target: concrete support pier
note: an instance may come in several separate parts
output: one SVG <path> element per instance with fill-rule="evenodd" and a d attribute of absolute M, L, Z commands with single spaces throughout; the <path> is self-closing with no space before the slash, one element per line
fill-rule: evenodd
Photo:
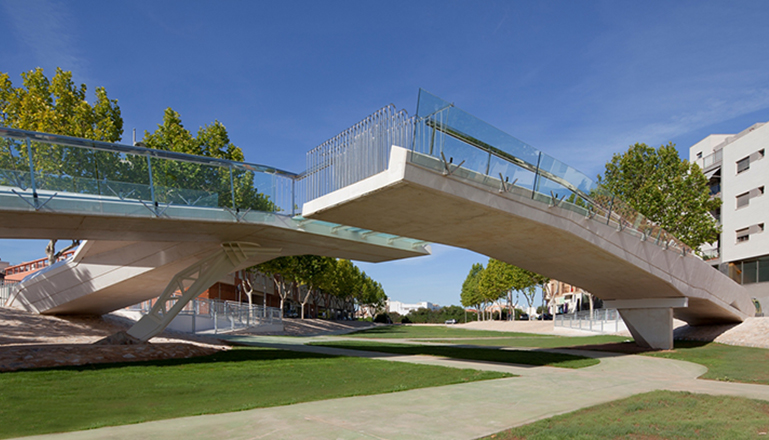
<path fill-rule="evenodd" d="M 681 297 L 679 298 L 660 298 L 617 300 L 607 300 L 603 302 L 607 308 L 616 308 L 622 317 L 628 329 L 639 346 L 654 349 L 668 350 L 673 348 L 673 309 L 687 307 L 689 298 Z"/>

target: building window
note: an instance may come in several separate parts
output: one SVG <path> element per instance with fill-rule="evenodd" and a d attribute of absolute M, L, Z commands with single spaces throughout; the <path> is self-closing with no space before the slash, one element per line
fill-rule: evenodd
<path fill-rule="evenodd" d="M 744 207 L 749 205 L 750 196 L 750 192 L 747 192 L 736 196 L 737 206 L 736 204 L 737 209 Z"/>
<path fill-rule="evenodd" d="M 764 157 L 765 155 L 765 149 L 762 149 L 758 151 L 758 157 L 759 159 Z"/>
<path fill-rule="evenodd" d="M 743 172 L 749 169 L 750 165 L 750 157 L 747 157 L 737 161 L 737 172 L 738 174 Z"/>
<path fill-rule="evenodd" d="M 702 152 L 698 152 L 696 155 L 697 159 L 701 159 L 702 157 Z"/>
<path fill-rule="evenodd" d="M 748 241 L 750 236 L 749 232 L 749 228 L 742 228 L 744 229 L 737 230 L 736 233 L 736 239 L 737 243 L 739 243 Z"/>

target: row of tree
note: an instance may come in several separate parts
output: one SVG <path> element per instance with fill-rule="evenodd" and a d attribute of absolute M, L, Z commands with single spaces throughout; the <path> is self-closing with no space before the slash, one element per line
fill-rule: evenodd
<path fill-rule="evenodd" d="M 312 255 L 280 257 L 258 265 L 254 269 L 271 276 L 275 284 L 280 300 L 280 309 L 283 310 L 284 302 L 297 286 L 305 286 L 301 301 L 301 318 L 305 319 L 305 307 L 312 298 L 316 304 L 321 301 L 327 305 L 337 302 L 342 306 L 350 304 L 356 312 L 363 308 L 369 308 L 372 314 L 383 308 L 387 297 L 380 283 L 374 280 L 348 260 Z"/>
<path fill-rule="evenodd" d="M 543 287 L 548 283 L 549 279 L 543 276 L 507 263 L 494 259 L 490 259 L 486 267 L 479 263 L 474 264 L 462 285 L 461 296 L 461 302 L 463 306 L 476 308 L 479 312 L 479 319 L 488 319 L 492 317 L 491 312 L 483 313 L 493 304 L 498 304 L 500 311 L 503 307 L 502 303 L 506 301 L 509 317 L 513 312 L 513 292 L 517 291 L 526 301 L 529 307 L 532 307 L 537 285 Z"/>

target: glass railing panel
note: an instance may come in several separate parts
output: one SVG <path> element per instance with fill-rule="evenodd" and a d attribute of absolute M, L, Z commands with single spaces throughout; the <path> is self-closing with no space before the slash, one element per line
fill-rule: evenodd
<path fill-rule="evenodd" d="M 25 189 L 31 186 L 28 157 L 26 150 L 26 144 L 23 140 L 8 138 L 0 138 L 0 186 L 11 186 Z"/>
<path fill-rule="evenodd" d="M 492 155 L 490 159 L 489 174 L 490 177 L 499 179 L 501 174 L 503 180 L 509 184 L 532 191 L 536 174 L 530 170 L 517 165 L 496 155 Z"/>
<path fill-rule="evenodd" d="M 103 196 L 114 197 L 124 200 L 137 200 L 152 201 L 152 194 L 150 183 L 147 156 L 123 153 L 119 152 L 95 151 L 97 174 L 101 183 L 98 188 L 99 194 Z"/>
<path fill-rule="evenodd" d="M 79 194 L 99 195 L 99 178 L 97 158 L 94 151 L 82 148 L 32 141 L 31 146 L 35 185 L 37 190 L 43 190 Z"/>
<path fill-rule="evenodd" d="M 474 171 L 481 174 L 486 175 L 488 170 L 489 162 L 489 153 L 469 145 L 456 139 L 448 137 L 443 144 L 441 150 L 443 154 L 443 160 L 449 162 L 449 168 L 457 166 Z M 441 157 L 439 153 L 438 157 Z"/>
<path fill-rule="evenodd" d="M 505 133 L 424 90 L 420 90 L 413 150 L 438 159 L 430 160 L 420 155 L 413 155 L 412 162 L 441 171 L 445 170 L 440 153 L 444 154 L 447 160 L 453 158 L 454 165 L 466 160 L 461 169 L 451 172 L 455 177 L 478 181 L 503 189 L 516 190 L 542 203 L 554 204 L 616 228 L 626 233 L 685 253 L 691 251 L 687 246 L 600 186 L 585 174 Z M 503 186 L 504 180 L 515 186 Z M 468 148 L 479 150 L 474 155 Z M 488 161 L 484 169 L 484 157 Z"/>
<path fill-rule="evenodd" d="M 153 157 L 151 158 L 152 178 L 156 203 L 178 205 L 216 207 L 232 207 L 232 197 L 229 168 L 218 166 Z"/>
<path fill-rule="evenodd" d="M 241 210 L 251 209 L 255 211 L 276 212 L 286 215 L 291 215 L 291 204 L 290 200 L 284 200 L 282 207 L 275 196 L 280 191 L 290 190 L 290 182 L 286 182 L 288 178 L 265 172 L 246 170 L 234 170 L 235 203 L 237 208 Z M 285 187 L 289 184 L 289 188 Z M 290 195 L 286 198 L 290 199 Z"/>

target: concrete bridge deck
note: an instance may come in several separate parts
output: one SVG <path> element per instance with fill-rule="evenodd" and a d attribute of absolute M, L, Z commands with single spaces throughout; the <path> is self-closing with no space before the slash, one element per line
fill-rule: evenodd
<path fill-rule="evenodd" d="M 385 171 L 306 203 L 302 212 L 305 217 L 339 222 L 468 249 L 584 288 L 619 310 L 638 342 L 658 348 L 672 347 L 672 316 L 694 325 L 722 322 L 738 322 L 753 314 L 754 308 L 746 290 L 695 256 L 657 245 L 650 239 L 645 240 L 570 209 L 534 200 L 530 191 L 499 191 L 501 181 L 487 178 L 483 184 L 468 171 L 449 174 L 438 171 L 444 167 L 438 159 L 398 147 L 392 147 L 389 165 Z"/>

